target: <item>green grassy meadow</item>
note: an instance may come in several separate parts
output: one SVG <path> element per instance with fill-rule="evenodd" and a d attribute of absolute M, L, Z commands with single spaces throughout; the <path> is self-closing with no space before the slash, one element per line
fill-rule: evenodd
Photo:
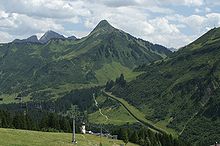
<path fill-rule="evenodd" d="M 128 81 L 132 81 L 130 80 L 137 78 L 135 77 L 141 74 L 141 72 L 134 72 L 130 69 L 129 68 L 124 66 L 119 63 L 115 62 L 111 62 L 113 63 L 106 64 L 100 69 L 96 71 L 96 76 L 100 84 L 105 84 L 108 80 L 115 79 L 121 75 L 119 74 L 124 74 L 125 78 Z"/>
<path fill-rule="evenodd" d="M 24 130 L 8 129 L 0 128 L 0 146 L 72 146 L 71 139 L 71 133 L 56 133 L 46 132 L 30 131 Z M 76 146 L 99 146 L 100 142 L 105 146 L 118 146 L 123 143 L 122 141 L 109 139 L 92 135 L 88 135 L 78 134 L 76 136 L 77 143 Z M 129 143 L 128 142 L 127 146 L 136 146 L 135 144 Z"/>
<path fill-rule="evenodd" d="M 133 117 L 130 114 L 123 106 L 116 101 L 112 99 L 102 95 L 101 95 L 97 97 L 96 96 L 96 100 L 100 109 L 101 109 L 101 112 L 109 118 L 107 120 L 106 117 L 101 114 L 98 108 L 97 109 L 94 113 L 89 114 L 89 120 L 91 123 L 100 124 L 106 124 L 121 125 L 129 123 L 131 124 L 137 122 L 137 120 Z"/>
<path fill-rule="evenodd" d="M 107 116 L 108 116 L 108 119 L 107 119 L 100 114 L 99 111 L 97 111 L 89 115 L 89 121 L 93 123 L 102 124 L 106 124 L 121 125 L 129 123 L 130 124 L 137 122 L 137 120 L 131 116 L 127 110 L 121 105 L 119 107 L 115 108 L 107 107 L 109 108 L 102 108 L 102 113 Z"/>

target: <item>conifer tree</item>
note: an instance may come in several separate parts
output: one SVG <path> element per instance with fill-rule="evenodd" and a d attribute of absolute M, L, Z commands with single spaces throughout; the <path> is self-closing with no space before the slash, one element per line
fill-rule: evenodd
<path fill-rule="evenodd" d="M 19 113 L 16 113 L 13 119 L 13 126 L 17 129 L 26 129 L 26 123 L 25 119 L 23 115 Z"/>
<path fill-rule="evenodd" d="M 125 144 L 126 146 L 129 141 L 128 134 L 128 133 L 127 129 L 123 129 L 122 134 L 122 139 Z"/>
<path fill-rule="evenodd" d="M 121 74 L 120 77 L 116 78 L 115 84 L 122 86 L 122 87 L 126 85 L 126 81 L 123 74 Z"/>
<path fill-rule="evenodd" d="M 65 118 L 61 118 L 60 121 L 60 129 L 64 131 L 65 132 L 71 132 L 71 129 L 69 121 Z"/>
<path fill-rule="evenodd" d="M 57 116 L 53 113 L 51 113 L 50 115 L 49 113 L 48 125 L 51 129 L 52 128 L 59 130 L 60 129 L 59 120 Z"/>
<path fill-rule="evenodd" d="M 109 80 L 111 81 L 107 81 L 105 88 L 106 91 L 109 91 L 114 85 L 115 84 L 113 80 Z"/>
<path fill-rule="evenodd" d="M 48 129 L 49 128 L 48 124 L 49 125 L 48 121 L 49 122 L 47 113 L 46 115 L 43 116 L 40 122 L 40 126 L 39 124 L 40 129 Z"/>
<path fill-rule="evenodd" d="M 139 141 L 139 139 L 137 131 L 134 131 L 130 137 L 130 141 L 134 143 L 138 143 Z"/>
<path fill-rule="evenodd" d="M 26 115 L 25 117 L 26 123 L 26 128 L 29 130 L 35 130 L 36 128 L 36 127 L 33 121 L 30 117 L 31 116 Z"/>

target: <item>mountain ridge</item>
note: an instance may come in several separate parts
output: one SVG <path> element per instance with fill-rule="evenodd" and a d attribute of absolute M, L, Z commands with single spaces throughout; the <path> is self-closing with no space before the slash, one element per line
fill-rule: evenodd
<path fill-rule="evenodd" d="M 14 43 L 39 43 L 39 41 L 36 35 L 33 35 L 31 36 L 26 39 L 16 39 L 13 41 L 11 42 Z"/>
<path fill-rule="evenodd" d="M 78 39 L 73 35 L 68 37 L 63 37 L 65 36 L 61 35 L 54 31 L 50 30 L 49 30 L 43 34 L 40 38 L 39 40 L 36 35 L 33 35 L 25 39 L 16 39 L 11 42 L 12 43 L 40 43 L 44 44 L 47 43 L 52 40 L 58 39 L 65 40 L 65 39 L 70 40 L 74 40 Z"/>
<path fill-rule="evenodd" d="M 2 94 L 11 94 L 14 92 L 18 94 L 25 92 L 25 96 L 33 100 L 38 100 L 39 97 L 37 93 L 42 93 L 42 98 L 61 97 L 60 93 L 54 93 L 57 89 L 54 88 L 63 88 L 64 85 L 68 86 L 69 90 L 76 86 L 103 85 L 109 80 L 117 77 L 122 73 L 124 73 L 126 77 L 130 79 L 134 78 L 138 74 L 132 71 L 138 65 L 148 62 L 152 62 L 166 57 L 172 53 L 163 46 L 155 46 L 151 43 L 146 41 L 140 40 L 126 33 L 115 28 L 110 28 L 111 30 L 96 32 L 97 29 L 102 30 L 102 27 L 110 27 L 104 20 L 95 28 L 93 35 L 89 35 L 81 39 L 72 40 L 64 39 L 54 39 L 42 45 L 42 43 L 37 44 L 25 43 L 10 43 L 0 46 L 0 65 L 2 72 L 0 79 L 1 80 L 0 89 Z M 41 91 L 50 88 L 50 91 Z M 11 61 L 16 59 L 16 62 Z"/>

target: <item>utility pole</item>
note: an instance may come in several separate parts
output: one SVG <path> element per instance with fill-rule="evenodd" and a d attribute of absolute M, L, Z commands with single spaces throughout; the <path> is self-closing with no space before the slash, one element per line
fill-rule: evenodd
<path fill-rule="evenodd" d="M 73 127 L 72 131 L 73 129 L 72 138 L 72 143 L 75 144 L 77 143 L 75 137 L 75 116 L 74 114 L 72 118 L 73 122 L 72 120 Z"/>
<path fill-rule="evenodd" d="M 78 114 L 79 114 L 78 111 L 77 106 L 75 105 L 71 105 L 71 107 L 67 114 L 72 118 L 72 127 L 73 125 L 72 134 L 72 143 L 75 144 L 77 143 L 75 135 L 76 135 L 75 132 L 76 132 L 75 129 L 76 131 L 75 126 L 75 120 Z"/>

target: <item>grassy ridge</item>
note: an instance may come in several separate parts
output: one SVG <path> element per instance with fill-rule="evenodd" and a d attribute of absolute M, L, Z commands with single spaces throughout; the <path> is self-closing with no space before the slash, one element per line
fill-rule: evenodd
<path fill-rule="evenodd" d="M 0 128 L 0 146 L 72 146 L 71 140 L 71 136 L 73 136 L 69 133 L 54 133 L 46 132 L 30 131 L 24 130 L 6 129 Z M 77 134 L 76 137 L 77 142 L 76 146 L 97 146 L 101 143 L 105 146 L 118 146 L 123 143 L 122 141 L 118 140 L 113 140 L 105 138 L 101 138 L 97 136 Z M 135 146 L 135 144 L 128 143 L 127 146 Z"/>

